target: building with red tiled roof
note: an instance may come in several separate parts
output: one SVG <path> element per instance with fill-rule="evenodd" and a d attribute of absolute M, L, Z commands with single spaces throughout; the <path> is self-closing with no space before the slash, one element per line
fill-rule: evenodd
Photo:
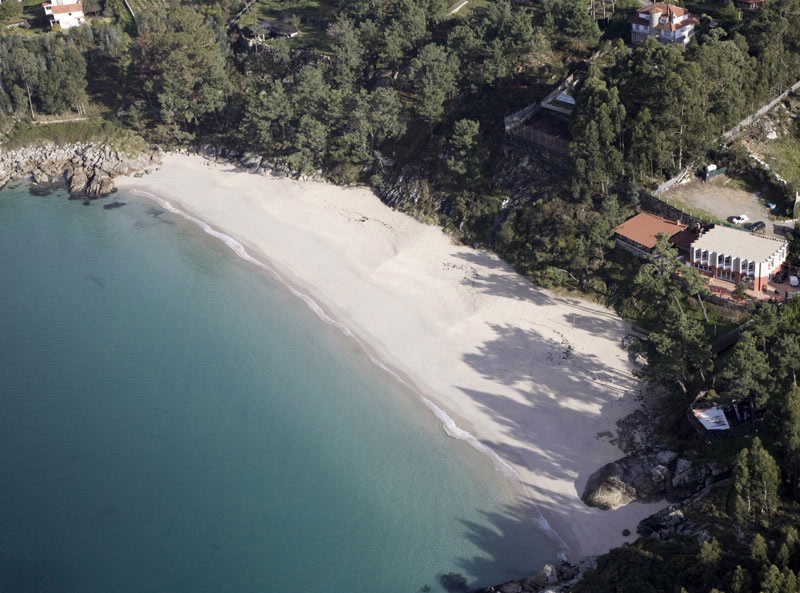
<path fill-rule="evenodd" d="M 686 45 L 694 34 L 696 24 L 700 21 L 685 8 L 661 2 L 657 2 L 637 10 L 637 14 L 631 21 L 631 40 L 633 44 L 640 44 L 650 36 L 662 43 Z"/>
<path fill-rule="evenodd" d="M 618 245 L 640 257 L 648 253 L 656 246 L 658 235 L 662 234 L 666 235 L 671 239 L 686 229 L 687 225 L 651 214 L 646 212 L 642 212 L 624 222 L 615 229 L 615 238 Z"/>

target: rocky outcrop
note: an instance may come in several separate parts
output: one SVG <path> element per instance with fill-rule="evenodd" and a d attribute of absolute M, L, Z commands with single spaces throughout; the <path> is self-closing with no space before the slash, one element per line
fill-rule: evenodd
<path fill-rule="evenodd" d="M 244 152 L 222 146 L 206 145 L 195 145 L 189 150 L 178 150 L 178 153 L 187 154 L 197 154 L 213 162 L 232 163 L 252 173 L 262 175 L 269 175 L 275 177 L 287 177 L 304 181 L 312 180 L 317 181 L 326 180 L 322 170 L 303 173 L 296 170 L 285 159 L 262 156 L 255 153 Z"/>
<path fill-rule="evenodd" d="M 58 146 L 51 145 L 28 147 L 12 151 L 0 151 L 0 188 L 11 180 L 29 178 L 36 184 L 65 184 L 73 196 L 84 196 L 90 199 L 101 197 L 111 193 L 115 190 L 113 178 L 122 175 L 129 175 L 161 163 L 161 152 L 158 148 L 136 155 L 129 155 L 112 149 L 107 145 L 92 143 Z"/>
<path fill-rule="evenodd" d="M 472 593 L 563 593 L 568 591 L 587 574 L 597 569 L 597 557 L 591 556 L 584 559 L 577 565 L 565 562 L 560 563 L 557 567 L 548 563 L 534 575 L 520 580 L 509 581 L 503 584 L 476 590 Z"/>
<path fill-rule="evenodd" d="M 655 502 L 666 498 L 669 502 L 677 502 L 693 496 L 725 476 L 725 470 L 713 463 L 697 465 L 671 451 L 662 451 L 654 454 L 630 455 L 608 464 L 604 466 L 590 476 L 581 498 L 585 504 L 603 509 L 614 509 L 634 501 L 645 502 Z"/>
<path fill-rule="evenodd" d="M 665 508 L 640 522 L 636 532 L 641 536 L 664 541 L 674 540 L 681 541 L 688 537 L 695 538 L 700 544 L 711 539 L 711 532 L 713 528 L 708 524 L 702 523 L 703 513 L 697 511 L 705 496 L 710 492 L 722 490 L 726 492 L 730 485 L 730 481 L 722 481 L 714 483 L 681 502 L 671 504 Z"/>

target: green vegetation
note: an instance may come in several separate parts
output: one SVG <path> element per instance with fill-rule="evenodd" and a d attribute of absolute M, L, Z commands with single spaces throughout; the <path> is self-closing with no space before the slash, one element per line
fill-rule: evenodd
<path fill-rule="evenodd" d="M 58 123 L 33 125 L 21 124 L 18 128 L 11 131 L 3 146 L 10 150 L 31 145 L 43 145 L 49 143 L 60 145 L 75 143 L 95 142 L 108 144 L 112 148 L 128 154 L 136 154 L 148 148 L 148 144 L 142 137 L 119 125 L 101 118 L 92 118 L 86 120 Z"/>
<path fill-rule="evenodd" d="M 785 178 L 790 183 L 800 188 L 800 133 L 795 136 L 787 136 L 775 141 L 766 142 L 761 145 L 760 149 L 764 154 L 766 160 L 778 174 Z"/>
<path fill-rule="evenodd" d="M 710 541 L 658 542 L 646 539 L 608 555 L 578 591 L 728 592 L 796 591 L 800 557 L 795 521 L 800 459 L 800 408 L 795 366 L 800 358 L 800 298 L 781 306 L 751 305 L 755 321 L 731 352 L 718 357 L 709 342 L 732 326 L 736 315 L 709 304 L 705 280 L 681 263 L 667 241 L 660 242 L 653 257 L 643 262 L 613 248 L 613 228 L 642 207 L 643 191 L 706 156 L 720 133 L 800 77 L 800 0 L 768 0 L 757 14 L 743 19 L 736 10 L 710 3 L 702 9 L 723 19 L 719 28 L 703 17 L 696 38 L 685 48 L 647 42 L 633 49 L 618 40 L 637 4 L 623 1 L 603 30 L 590 15 L 587 0 L 547 0 L 529 7 L 504 0 L 477 2 L 450 18 L 447 0 L 259 0 L 232 25 L 244 2 L 135 0 L 135 23 L 120 0 L 107 0 L 102 10 L 108 20 L 64 32 L 35 35 L 0 34 L 0 129 L 8 133 L 2 149 L 53 139 L 62 142 L 102 139 L 134 151 L 144 140 L 170 146 L 216 145 L 234 154 L 267 156 L 299 173 L 323 175 L 334 181 L 370 183 L 393 205 L 448 228 L 456 239 L 494 249 L 529 279 L 560 292 L 578 292 L 616 307 L 625 317 L 652 332 L 648 341 L 637 346 L 649 359 L 640 376 L 672 393 L 664 426 L 677 447 L 714 458 L 737 471 L 696 513 L 712 532 Z M 503 117 L 543 98 L 565 75 L 585 67 L 568 127 L 573 140 L 566 171 L 503 150 Z M 746 402 L 762 419 L 737 428 L 725 443 L 706 443 L 686 427 L 685 410 L 697 392 L 713 390 L 720 401 Z M 771 182 L 736 148 L 708 155 L 738 176 L 785 200 L 788 190 Z M 298 27 L 301 34 L 293 39 L 254 40 L 248 26 L 266 18 Z M 779 167 L 795 180 L 797 144 L 787 143 Z M 33 124 L 44 116 L 71 120 L 88 112 L 91 118 L 59 124 Z"/>
<path fill-rule="evenodd" d="M 684 431 L 680 439 L 672 439 L 671 445 L 689 455 L 715 461 L 733 469 L 731 477 L 717 484 L 701 505 L 684 509 L 688 519 L 702 525 L 709 539 L 701 544 L 695 537 L 683 537 L 667 543 L 644 537 L 630 547 L 620 548 L 602 558 L 598 571 L 584 579 L 575 589 L 575 593 L 592 593 L 611 590 L 626 593 L 645 591 L 671 593 L 678 590 L 694 593 L 724 592 L 755 593 L 770 591 L 796 593 L 800 556 L 796 526 L 800 517 L 798 482 L 800 478 L 800 388 L 796 383 L 800 354 L 800 300 L 792 300 L 781 307 L 764 303 L 756 309 L 753 324 L 728 356 L 718 359 L 712 372 L 706 376 L 705 385 L 716 384 L 712 396 L 720 403 L 733 400 L 755 409 L 757 419 L 744 422 L 720 439 L 710 440 L 691 431 Z M 672 399 L 676 413 L 669 425 L 673 433 L 691 398 Z"/>

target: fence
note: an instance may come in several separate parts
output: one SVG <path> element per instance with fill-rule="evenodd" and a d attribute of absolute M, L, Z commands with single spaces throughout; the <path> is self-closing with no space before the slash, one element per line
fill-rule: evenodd
<path fill-rule="evenodd" d="M 753 114 L 747 117 L 740 122 L 732 129 L 722 134 L 722 138 L 727 140 L 731 138 L 745 127 L 749 125 L 776 106 L 780 102 L 784 100 L 790 93 L 800 89 L 800 81 L 798 81 L 788 89 L 783 92 L 774 99 L 762 107 Z"/>
<path fill-rule="evenodd" d="M 658 187 L 654 192 L 655 195 L 658 195 L 666 191 L 676 184 L 684 180 L 689 174 L 692 169 L 692 165 L 691 164 L 685 168 L 676 176 L 670 179 L 658 186 Z"/>

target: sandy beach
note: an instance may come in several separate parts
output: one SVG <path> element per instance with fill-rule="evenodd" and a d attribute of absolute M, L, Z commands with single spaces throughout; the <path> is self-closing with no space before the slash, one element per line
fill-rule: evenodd
<path fill-rule="evenodd" d="M 453 419 L 458 428 L 446 427 L 452 434 L 464 430 L 516 471 L 524 490 L 565 545 L 569 560 L 604 552 L 634 538 L 637 522 L 664 506 L 635 504 L 610 512 L 586 507 L 579 499 L 589 475 L 605 464 L 623 455 L 610 441 L 616 436 L 616 421 L 639 406 L 640 385 L 621 343 L 630 328 L 611 310 L 576 299 L 558 297 L 532 286 L 491 253 L 456 244 L 439 228 L 420 223 L 383 205 L 370 190 L 254 174 L 196 156 L 170 154 L 157 171 L 139 178 L 117 178 L 118 188 L 150 193 L 239 241 L 253 257 L 268 264 L 287 283 L 316 301 L 327 315 L 348 329 L 370 352 Z M 633 535 L 624 538 L 622 530 L 629 529 Z"/>

